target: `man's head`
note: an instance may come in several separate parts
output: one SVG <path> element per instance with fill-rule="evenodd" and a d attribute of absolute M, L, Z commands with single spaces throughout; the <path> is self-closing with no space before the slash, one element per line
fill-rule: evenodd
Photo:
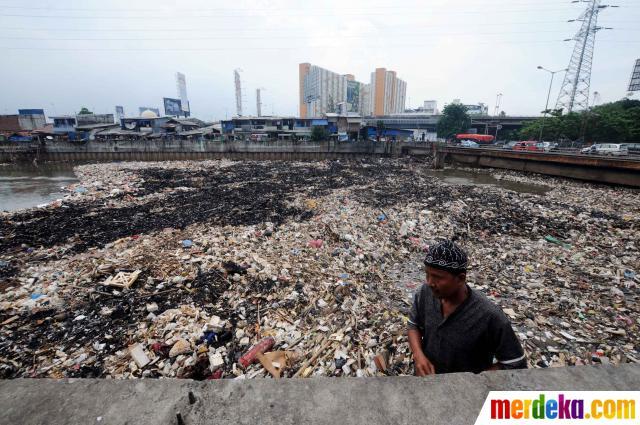
<path fill-rule="evenodd" d="M 452 241 L 448 240 L 444 240 L 429 247 L 425 260 L 424 260 L 427 278 L 427 282 L 435 296 L 439 298 L 449 298 L 465 287 L 466 281 L 467 257 L 466 253 Z"/>

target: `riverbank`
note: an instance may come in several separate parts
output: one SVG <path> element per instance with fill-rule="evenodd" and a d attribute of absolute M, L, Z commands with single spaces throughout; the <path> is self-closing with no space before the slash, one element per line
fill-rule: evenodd
<path fill-rule="evenodd" d="M 220 161 L 99 164 L 76 167 L 80 184 L 69 187 L 69 198 L 45 208 L 1 215 L 0 274 L 5 290 L 0 296 L 0 377 L 64 377 L 260 377 L 268 374 L 259 364 L 242 369 L 237 360 L 254 342 L 273 336 L 277 348 L 297 353 L 284 376 L 362 376 L 411 374 L 413 370 L 404 333 L 409 290 L 413 290 L 420 282 L 400 280 L 396 272 L 405 264 L 415 264 L 426 246 L 439 238 L 456 236 L 472 257 L 469 283 L 495 300 L 512 319 L 533 367 L 638 362 L 638 295 L 640 200 L 637 191 L 543 178 L 553 190 L 521 194 L 496 185 L 474 186 L 447 183 L 416 160 L 381 160 L 305 163 Z M 538 178 L 515 173 L 493 172 L 501 180 L 515 179 L 536 185 Z M 109 285 L 120 278 L 134 279 L 129 290 Z"/>

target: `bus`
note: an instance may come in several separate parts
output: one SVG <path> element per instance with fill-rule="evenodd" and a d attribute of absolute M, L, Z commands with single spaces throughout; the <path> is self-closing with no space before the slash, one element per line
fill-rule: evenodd
<path fill-rule="evenodd" d="M 456 134 L 456 141 L 468 140 L 473 141 L 481 145 L 488 145 L 494 143 L 495 137 L 491 135 L 471 134 Z"/>

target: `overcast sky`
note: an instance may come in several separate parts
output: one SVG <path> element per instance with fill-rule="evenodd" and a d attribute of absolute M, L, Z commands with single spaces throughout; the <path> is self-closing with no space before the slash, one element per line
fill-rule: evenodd
<path fill-rule="evenodd" d="M 555 71 L 567 67 L 574 43 L 562 41 L 575 35 L 579 24 L 566 21 L 578 17 L 586 5 L 557 0 L 488 0 L 358 1 L 338 0 L 310 2 L 306 1 L 106 0 L 58 0 L 42 1 L 0 0 L 0 113 L 17 113 L 17 108 L 44 108 L 48 115 L 71 114 L 86 106 L 96 113 L 113 113 L 115 105 L 123 105 L 127 116 L 135 115 L 139 106 L 162 107 L 162 97 L 176 97 L 175 71 L 185 73 L 192 114 L 205 120 L 231 117 L 235 112 L 233 69 L 242 68 L 244 114 L 255 114 L 255 89 L 263 86 L 263 114 L 297 115 L 298 111 L 298 62 L 309 62 L 340 73 L 353 73 L 359 81 L 367 82 L 376 66 L 394 70 L 407 82 L 407 107 L 419 107 L 424 100 L 437 99 L 439 107 L 457 97 L 466 103 L 486 102 L 493 112 L 497 93 L 503 93 L 502 110 L 509 114 L 537 114 L 544 108 L 550 75 L 536 69 L 539 64 Z M 634 62 L 640 55 L 640 0 L 618 0 L 619 8 L 602 11 L 599 24 L 616 29 L 598 33 L 591 89 L 600 93 L 602 102 L 624 98 Z M 554 86 L 551 99 L 554 104 L 562 79 L 561 75 Z"/>

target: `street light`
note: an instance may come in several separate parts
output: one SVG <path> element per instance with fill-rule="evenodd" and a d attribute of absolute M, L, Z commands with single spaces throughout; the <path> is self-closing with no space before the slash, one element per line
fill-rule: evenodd
<path fill-rule="evenodd" d="M 542 142 L 542 138 L 546 116 L 548 112 L 548 106 L 554 78 L 555 74 L 561 72 L 565 72 L 569 69 L 566 68 L 561 70 L 556 71 L 552 71 L 545 68 L 541 66 L 538 66 L 537 69 L 545 71 L 551 74 L 551 78 L 549 88 L 548 94 L 545 107 L 543 114 L 543 118 L 539 138 L 539 142 Z"/>

